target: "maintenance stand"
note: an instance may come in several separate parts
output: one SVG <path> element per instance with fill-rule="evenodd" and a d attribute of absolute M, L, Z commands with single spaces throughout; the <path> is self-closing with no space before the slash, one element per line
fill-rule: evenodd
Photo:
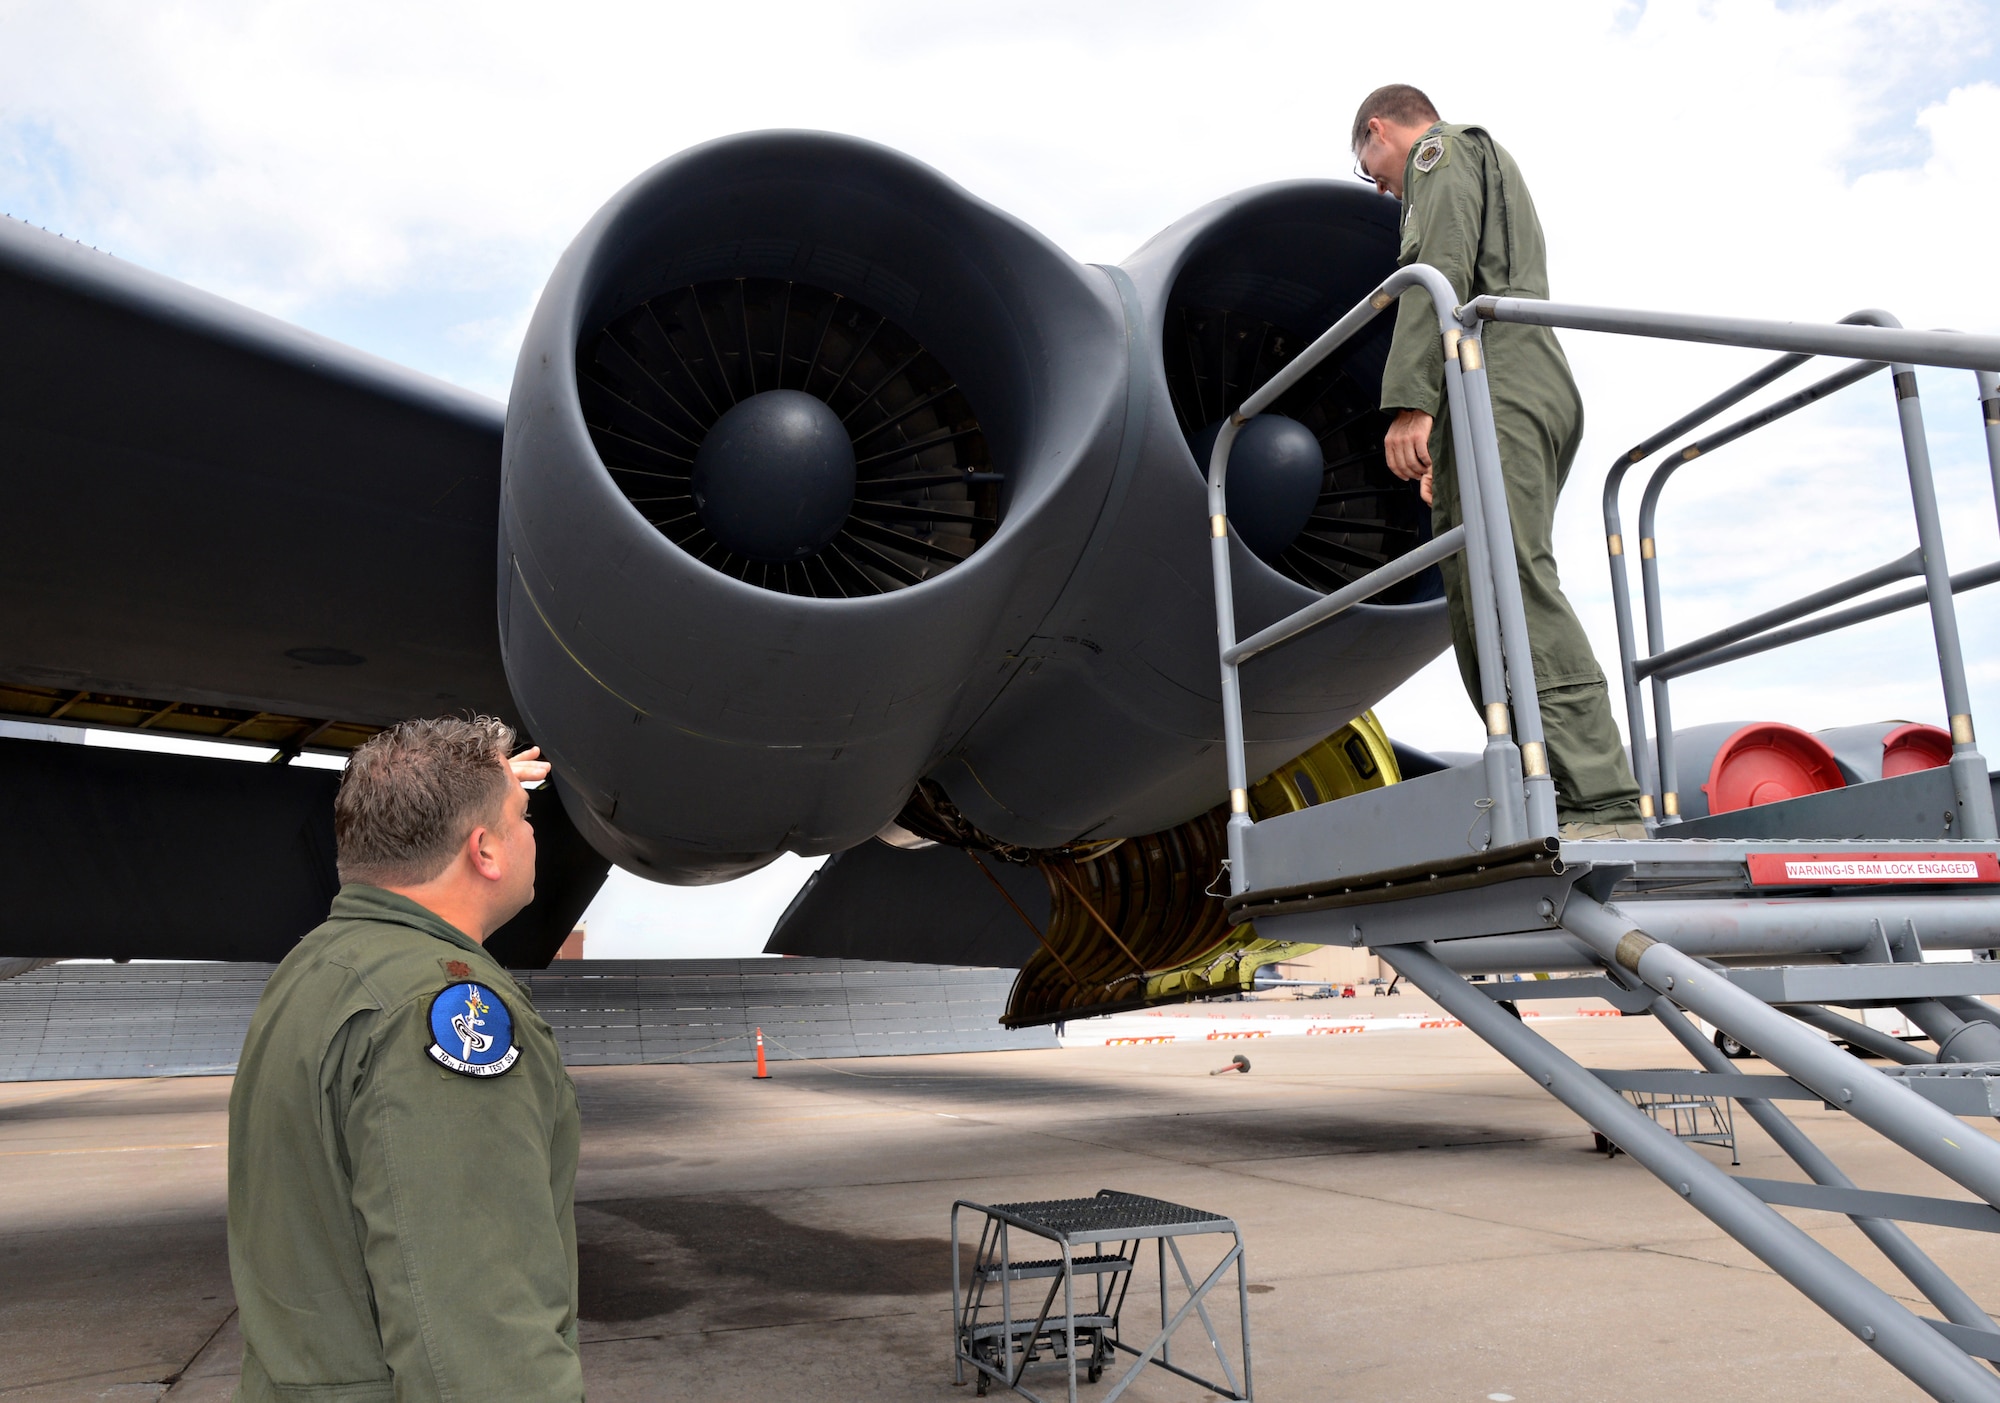
<path fill-rule="evenodd" d="M 1093 1384 L 1120 1350 L 1135 1358 L 1102 1399 L 1113 1403 L 1150 1363 L 1230 1400 L 1253 1398 L 1247 1288 L 1240 1229 L 1227 1217 L 1148 1197 L 1104 1189 L 1093 1197 L 987 1206 L 960 1199 L 952 1208 L 953 1317 L 955 1322 L 954 1383 L 963 1384 L 968 1363 L 976 1371 L 976 1393 L 985 1396 L 993 1380 L 1038 1403 L 1040 1398 L 1021 1384 L 1028 1366 L 1040 1362 L 1066 1362 L 1069 1403 L 1076 1403 L 1079 1358 Z M 1161 1327 L 1143 1349 L 1120 1339 L 1120 1316 L 1144 1242 L 1155 1242 Z M 1197 1315 L 1228 1383 L 1225 1387 L 1172 1363 L 1172 1339 L 1192 1311 Z M 1235 1268 L 1240 1324 L 1241 1383 L 1207 1309 L 1206 1297 Z M 1230 1241 L 1221 1258 L 1197 1285 L 1182 1250 L 1181 1237 L 1224 1234 Z M 961 1295 L 960 1210 L 984 1215 L 969 1282 Z M 1012 1254 L 1014 1229 L 1056 1244 L 1060 1257 L 1017 1261 Z M 1049 1282 L 1033 1319 L 1015 1313 L 1015 1282 Z M 1170 1313 L 1169 1255 L 1187 1298 Z M 1078 1313 L 1077 1283 L 1086 1277 L 1092 1285 L 1091 1308 Z M 1078 1256 L 1076 1248 L 1113 1248 Z M 1053 1309 L 1059 1290 L 1063 1309 Z"/>
<path fill-rule="evenodd" d="M 1209 464 L 1209 509 L 1228 773 L 1231 918 L 1272 939 L 1369 948 L 1936 1399 L 2000 1401 L 2000 1326 L 1897 1225 L 1905 1221 L 2000 1233 L 2000 1141 L 1956 1118 L 2000 1113 L 2000 1013 L 1977 995 L 2000 992 L 2000 964 L 1924 962 L 1924 950 L 2000 946 L 2000 851 L 1990 776 L 1975 741 L 1953 595 L 2000 579 L 2000 566 L 1948 573 L 1914 366 L 1973 370 L 2000 505 L 2000 338 L 1907 330 L 1879 311 L 1824 325 L 1625 311 L 1492 296 L 1461 306 L 1437 269 L 1402 268 L 1247 400 L 1220 432 Z M 1780 358 L 1621 456 L 1606 487 L 1605 518 L 1633 749 L 1651 840 L 1567 842 L 1558 831 L 1480 332 L 1488 320 L 1774 350 Z M 1243 426 L 1410 289 L 1422 289 L 1436 308 L 1464 522 L 1381 569 L 1238 642 L 1225 485 L 1229 450 Z M 1717 448 L 1886 368 L 1892 379 L 1918 547 L 1874 570 L 1671 650 L 1663 646 L 1653 514 L 1669 476 Z M 1249 660 L 1463 551 L 1487 736 L 1480 761 L 1256 823 L 1249 818 L 1239 671 Z M 1671 678 L 1918 605 L 1927 606 L 1950 727 L 1949 764 L 1753 808 L 1682 820 L 1667 684 Z M 1596 1074 L 1573 1062 L 1495 1000 L 1592 994 L 1660 1020 L 1702 1068 Z M 1972 1193 L 1967 1200 L 1860 1189 L 1775 1103 L 1814 1100 L 1853 1116 Z M 1732 1099 L 1800 1166 L 1803 1182 L 1732 1177 L 1619 1093 Z M 1649 655 L 1637 654 L 1616 497 L 1627 470 L 1816 355 L 1858 363 L 1667 456 L 1647 487 L 1640 519 Z M 1831 1211 L 1849 1218 L 1944 1318 L 1920 1317 L 1773 1209 L 1772 1204 Z M 1933 1056 L 1828 1008 L 1894 1006 L 1936 1042 Z M 1594 977 L 1472 985 L 1464 975 L 1595 971 Z M 1718 1045 L 1752 1049 L 1783 1075 L 1740 1075 Z M 1916 587 L 1826 613 L 1904 578 Z M 1877 1070 L 1828 1038 L 1899 1064 Z M 1640 682 L 1652 685 L 1654 740 L 1650 746 Z"/>

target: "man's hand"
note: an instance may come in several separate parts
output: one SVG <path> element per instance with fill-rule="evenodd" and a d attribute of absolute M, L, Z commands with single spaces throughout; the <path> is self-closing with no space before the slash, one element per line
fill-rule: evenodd
<path fill-rule="evenodd" d="M 1431 470 L 1427 468 L 1419 481 L 1419 488 L 1422 501 L 1428 506 L 1434 506 L 1433 485 L 1433 475 Z"/>
<path fill-rule="evenodd" d="M 1427 480 L 1433 467 L 1428 445 L 1434 421 L 1431 414 L 1404 408 L 1398 412 L 1385 437 L 1384 444 L 1388 467 L 1401 480 L 1412 481 Z M 1431 500 L 1426 490 L 1425 501 Z"/>
<path fill-rule="evenodd" d="M 512 757 L 509 763 L 514 779 L 525 787 L 546 780 L 551 770 L 551 763 L 539 759 L 540 751 L 539 746 L 529 748 Z"/>

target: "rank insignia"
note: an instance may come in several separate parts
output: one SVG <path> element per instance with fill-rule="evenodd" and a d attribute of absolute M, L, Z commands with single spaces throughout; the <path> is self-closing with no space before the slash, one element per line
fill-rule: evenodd
<path fill-rule="evenodd" d="M 1445 153 L 1445 145 L 1442 135 L 1432 135 L 1424 138 L 1416 148 L 1413 165 L 1417 172 L 1427 173 L 1440 163 Z"/>
<path fill-rule="evenodd" d="M 447 976 L 455 980 L 468 979 L 472 972 L 468 964 L 461 960 L 440 960 L 440 964 Z"/>
<path fill-rule="evenodd" d="M 439 1065 L 464 1075 L 481 1078 L 502 1075 L 518 1060 L 519 1048 L 514 1042 L 511 1016 L 501 997 L 487 986 L 474 982 L 462 982 L 449 986 L 435 996 L 430 1006 L 428 1021 L 431 1042 L 426 1052 Z"/>

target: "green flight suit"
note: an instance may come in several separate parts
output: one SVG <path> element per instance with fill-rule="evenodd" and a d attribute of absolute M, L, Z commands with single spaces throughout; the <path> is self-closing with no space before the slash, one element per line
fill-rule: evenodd
<path fill-rule="evenodd" d="M 1572 465 L 1584 426 L 1581 399 L 1553 331 L 1512 323 L 1487 323 L 1482 337 L 1544 733 L 1561 822 L 1625 823 L 1639 818 L 1638 793 L 1612 715 L 1601 668 L 1560 586 L 1551 535 L 1558 494 Z M 1512 157 L 1480 127 L 1438 123 L 1414 144 L 1407 160 L 1399 267 L 1422 261 L 1446 275 L 1461 303 L 1483 295 L 1548 298 L 1544 235 L 1525 183 Z M 1380 402 L 1384 410 L 1414 409 L 1432 414 L 1433 528 L 1440 533 L 1459 523 L 1459 503 L 1436 311 L 1423 291 L 1403 294 Z M 1465 592 L 1464 556 L 1444 563 L 1451 624 L 1462 677 L 1476 708 L 1480 702 L 1477 663 Z"/>
<path fill-rule="evenodd" d="M 336 895 L 327 921 L 305 937 L 273 973 L 252 1019 L 229 1103 L 228 1251 L 245 1346 L 238 1400 L 332 1403 L 523 1399 L 552 1403 L 583 1398 L 576 1330 L 577 1274 L 573 1204 L 579 1145 L 577 1098 L 551 1031 L 516 983 L 476 942 L 418 904 L 376 887 L 349 883 Z M 504 1002 L 518 1057 L 499 1074 L 470 1076 L 433 1060 L 430 1005 L 441 992 L 471 981 Z"/>

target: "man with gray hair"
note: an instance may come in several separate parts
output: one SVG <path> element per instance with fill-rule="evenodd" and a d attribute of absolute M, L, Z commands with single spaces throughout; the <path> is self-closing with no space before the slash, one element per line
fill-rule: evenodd
<path fill-rule="evenodd" d="M 1583 434 L 1583 406 L 1563 351 L 1550 329 L 1495 322 L 1484 335 L 1491 395 L 1544 736 L 1565 838 L 1645 838 L 1641 801 L 1613 718 L 1602 669 L 1561 588 L 1552 542 L 1555 507 Z M 1548 298 L 1546 245 L 1533 201 L 1515 159 L 1481 126 L 1444 123 L 1427 95 L 1404 83 L 1371 92 L 1357 110 L 1350 137 L 1358 175 L 1402 202 L 1399 266 L 1428 263 L 1447 277 L 1460 304 L 1482 295 Z M 1386 464 L 1397 476 L 1419 483 L 1437 534 L 1459 523 L 1459 503 L 1435 314 L 1425 293 L 1413 289 L 1402 296 L 1379 404 L 1396 415 L 1385 437 Z M 1443 566 L 1458 666 L 1476 709 L 1481 702 L 1476 656 L 1465 597 L 1463 557 L 1453 557 Z"/>
<path fill-rule="evenodd" d="M 339 888 L 326 922 L 307 935 L 271 976 L 250 1026 L 229 1104 L 229 1256 L 245 1346 L 238 1400 L 333 1400 L 356 1403 L 484 1399 L 581 1400 L 573 1198 L 580 1133 L 576 1097 L 548 1025 L 482 945 L 534 896 L 535 843 L 523 785 L 548 775 L 535 749 L 511 758 L 513 731 L 493 718 L 408 720 L 368 740 L 352 756 L 334 802 Z"/>

